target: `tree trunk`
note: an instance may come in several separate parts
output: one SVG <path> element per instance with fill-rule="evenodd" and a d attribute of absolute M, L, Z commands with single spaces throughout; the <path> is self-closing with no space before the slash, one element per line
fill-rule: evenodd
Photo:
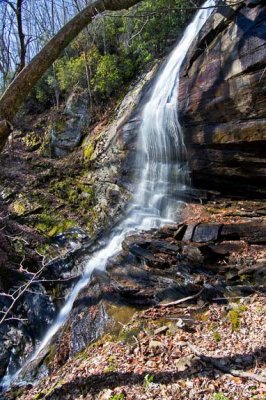
<path fill-rule="evenodd" d="M 17 4 L 16 15 L 17 21 L 18 31 L 20 46 L 20 63 L 18 67 L 17 72 L 18 73 L 25 67 L 26 63 L 26 50 L 25 35 L 23 31 L 22 14 L 22 9 L 23 1 L 25 0 L 17 0 Z"/>
<path fill-rule="evenodd" d="M 0 100 L 0 152 L 2 151 L 11 130 L 11 125 L 14 118 L 24 100 L 36 83 L 59 56 L 60 54 L 68 45 L 92 20 L 96 15 L 106 10 L 119 10 L 128 8 L 140 2 L 142 0 L 96 0 L 86 7 L 65 25 L 45 46 L 19 74 L 15 78 L 6 90 Z"/>

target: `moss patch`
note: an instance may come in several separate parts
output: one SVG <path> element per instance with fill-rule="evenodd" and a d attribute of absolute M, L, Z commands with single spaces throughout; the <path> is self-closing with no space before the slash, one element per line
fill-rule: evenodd
<path fill-rule="evenodd" d="M 92 142 L 87 142 L 85 140 L 82 146 L 83 150 L 83 157 L 85 162 L 88 162 L 93 161 L 94 157 L 94 146 Z"/>
<path fill-rule="evenodd" d="M 22 200 L 17 200 L 12 203 L 11 208 L 12 211 L 19 216 L 23 215 L 26 211 L 27 210 L 27 206 L 25 202 Z"/>
<path fill-rule="evenodd" d="M 247 306 L 241 305 L 237 307 L 236 307 L 229 311 L 227 316 L 230 323 L 231 323 L 231 327 L 233 332 L 238 330 L 240 326 L 240 321 L 242 313 L 248 309 Z"/>
<path fill-rule="evenodd" d="M 45 214 L 41 214 L 36 217 L 36 221 L 34 225 L 36 229 L 40 232 L 45 234 L 50 237 L 53 237 L 62 233 L 68 230 L 77 226 L 76 222 L 72 220 L 64 220 L 58 216 L 51 215 Z"/>
<path fill-rule="evenodd" d="M 40 135 L 39 135 L 34 132 L 29 132 L 29 133 L 25 135 L 22 139 L 22 141 L 25 145 L 27 149 L 27 150 L 32 151 L 36 150 L 41 144 L 41 140 Z"/>
<path fill-rule="evenodd" d="M 67 178 L 59 181 L 58 180 L 53 182 L 50 191 L 59 198 L 65 202 L 66 201 L 72 206 L 80 207 L 85 208 L 83 207 L 88 207 L 94 204 L 95 198 L 94 188 L 88 184 L 84 184 L 80 179 L 76 179 Z"/>

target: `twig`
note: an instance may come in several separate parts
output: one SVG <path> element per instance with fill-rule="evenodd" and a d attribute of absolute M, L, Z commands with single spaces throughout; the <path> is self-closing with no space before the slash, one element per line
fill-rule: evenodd
<path fill-rule="evenodd" d="M 266 377 L 259 375 L 246 372 L 233 369 L 230 368 L 225 366 L 219 362 L 219 361 L 212 358 L 201 353 L 195 346 L 188 342 L 187 344 L 190 349 L 193 353 L 204 361 L 211 364 L 215 367 L 223 372 L 228 373 L 234 376 L 244 378 L 255 380 L 264 383 L 266 383 Z"/>
<path fill-rule="evenodd" d="M 6 318 L 5 321 L 6 322 L 11 321 L 15 321 L 24 322 L 28 321 L 28 319 L 16 317 L 8 317 L 10 318 Z"/>
<path fill-rule="evenodd" d="M 149 21 L 149 18 L 147 17 L 146 21 L 145 21 L 140 30 L 131 37 L 129 39 L 127 42 L 127 44 L 130 48 L 130 42 L 132 42 L 132 40 L 136 37 L 142 33 L 140 32 L 142 32 Z"/>
<path fill-rule="evenodd" d="M 23 241 L 26 245 L 29 245 L 29 243 L 23 238 L 21 236 L 11 235 L 4 234 L 4 236 L 13 241 L 19 240 Z"/>
<path fill-rule="evenodd" d="M 156 305 L 155 308 L 160 307 L 167 307 L 177 305 L 190 300 L 197 298 L 203 292 L 204 288 L 202 288 L 199 292 L 194 295 L 184 298 L 168 303 L 160 304 Z"/>

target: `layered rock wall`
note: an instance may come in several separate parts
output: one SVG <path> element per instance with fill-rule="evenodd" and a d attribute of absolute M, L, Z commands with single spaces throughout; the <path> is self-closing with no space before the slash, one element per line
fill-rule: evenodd
<path fill-rule="evenodd" d="M 260 198 L 265 196 L 265 187 L 266 177 L 265 173 L 266 113 L 266 7 L 263 1 L 244 3 L 235 7 L 227 6 L 219 7 L 210 19 L 191 48 L 182 69 L 180 80 L 179 98 L 181 119 L 184 127 L 185 138 L 188 149 L 190 168 L 192 175 L 192 181 L 195 187 L 208 190 L 213 190 L 225 195 L 233 197 L 238 196 L 245 198 Z"/>

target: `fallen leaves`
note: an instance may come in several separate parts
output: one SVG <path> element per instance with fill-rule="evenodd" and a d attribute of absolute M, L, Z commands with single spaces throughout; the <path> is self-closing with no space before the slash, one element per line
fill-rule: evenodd
<path fill-rule="evenodd" d="M 210 400 L 222 398 L 219 394 L 230 400 L 265 400 L 266 384 L 245 377 L 235 376 L 223 372 L 214 365 L 216 361 L 225 367 L 263 376 L 265 372 L 265 351 L 264 347 L 266 330 L 265 318 L 265 297 L 255 295 L 245 299 L 245 311 L 242 312 L 240 328 L 233 333 L 227 317 L 228 312 L 235 304 L 227 306 L 215 304 L 211 304 L 205 310 L 188 312 L 195 321 L 195 328 L 193 332 L 186 331 L 176 325 L 176 319 L 167 319 L 168 315 L 183 312 L 182 310 L 164 309 L 164 317 L 150 309 L 151 318 L 143 319 L 141 312 L 135 317 L 133 322 L 124 328 L 129 330 L 139 324 L 142 328 L 132 342 L 110 340 L 110 336 L 91 346 L 80 355 L 70 360 L 51 377 L 44 380 L 35 388 L 15 398 L 19 400 L 34 400 L 39 393 L 45 394 L 42 398 L 54 400 L 60 399 L 91 400 L 109 400 L 115 398 L 127 400 L 147 400 L 151 399 L 170 400 L 184 399 L 201 400 Z M 213 334 L 219 330 L 220 340 L 215 341 Z M 207 357 L 201 357 L 192 350 L 196 347 L 199 353 Z M 51 391 L 51 387 L 57 388 Z"/>

